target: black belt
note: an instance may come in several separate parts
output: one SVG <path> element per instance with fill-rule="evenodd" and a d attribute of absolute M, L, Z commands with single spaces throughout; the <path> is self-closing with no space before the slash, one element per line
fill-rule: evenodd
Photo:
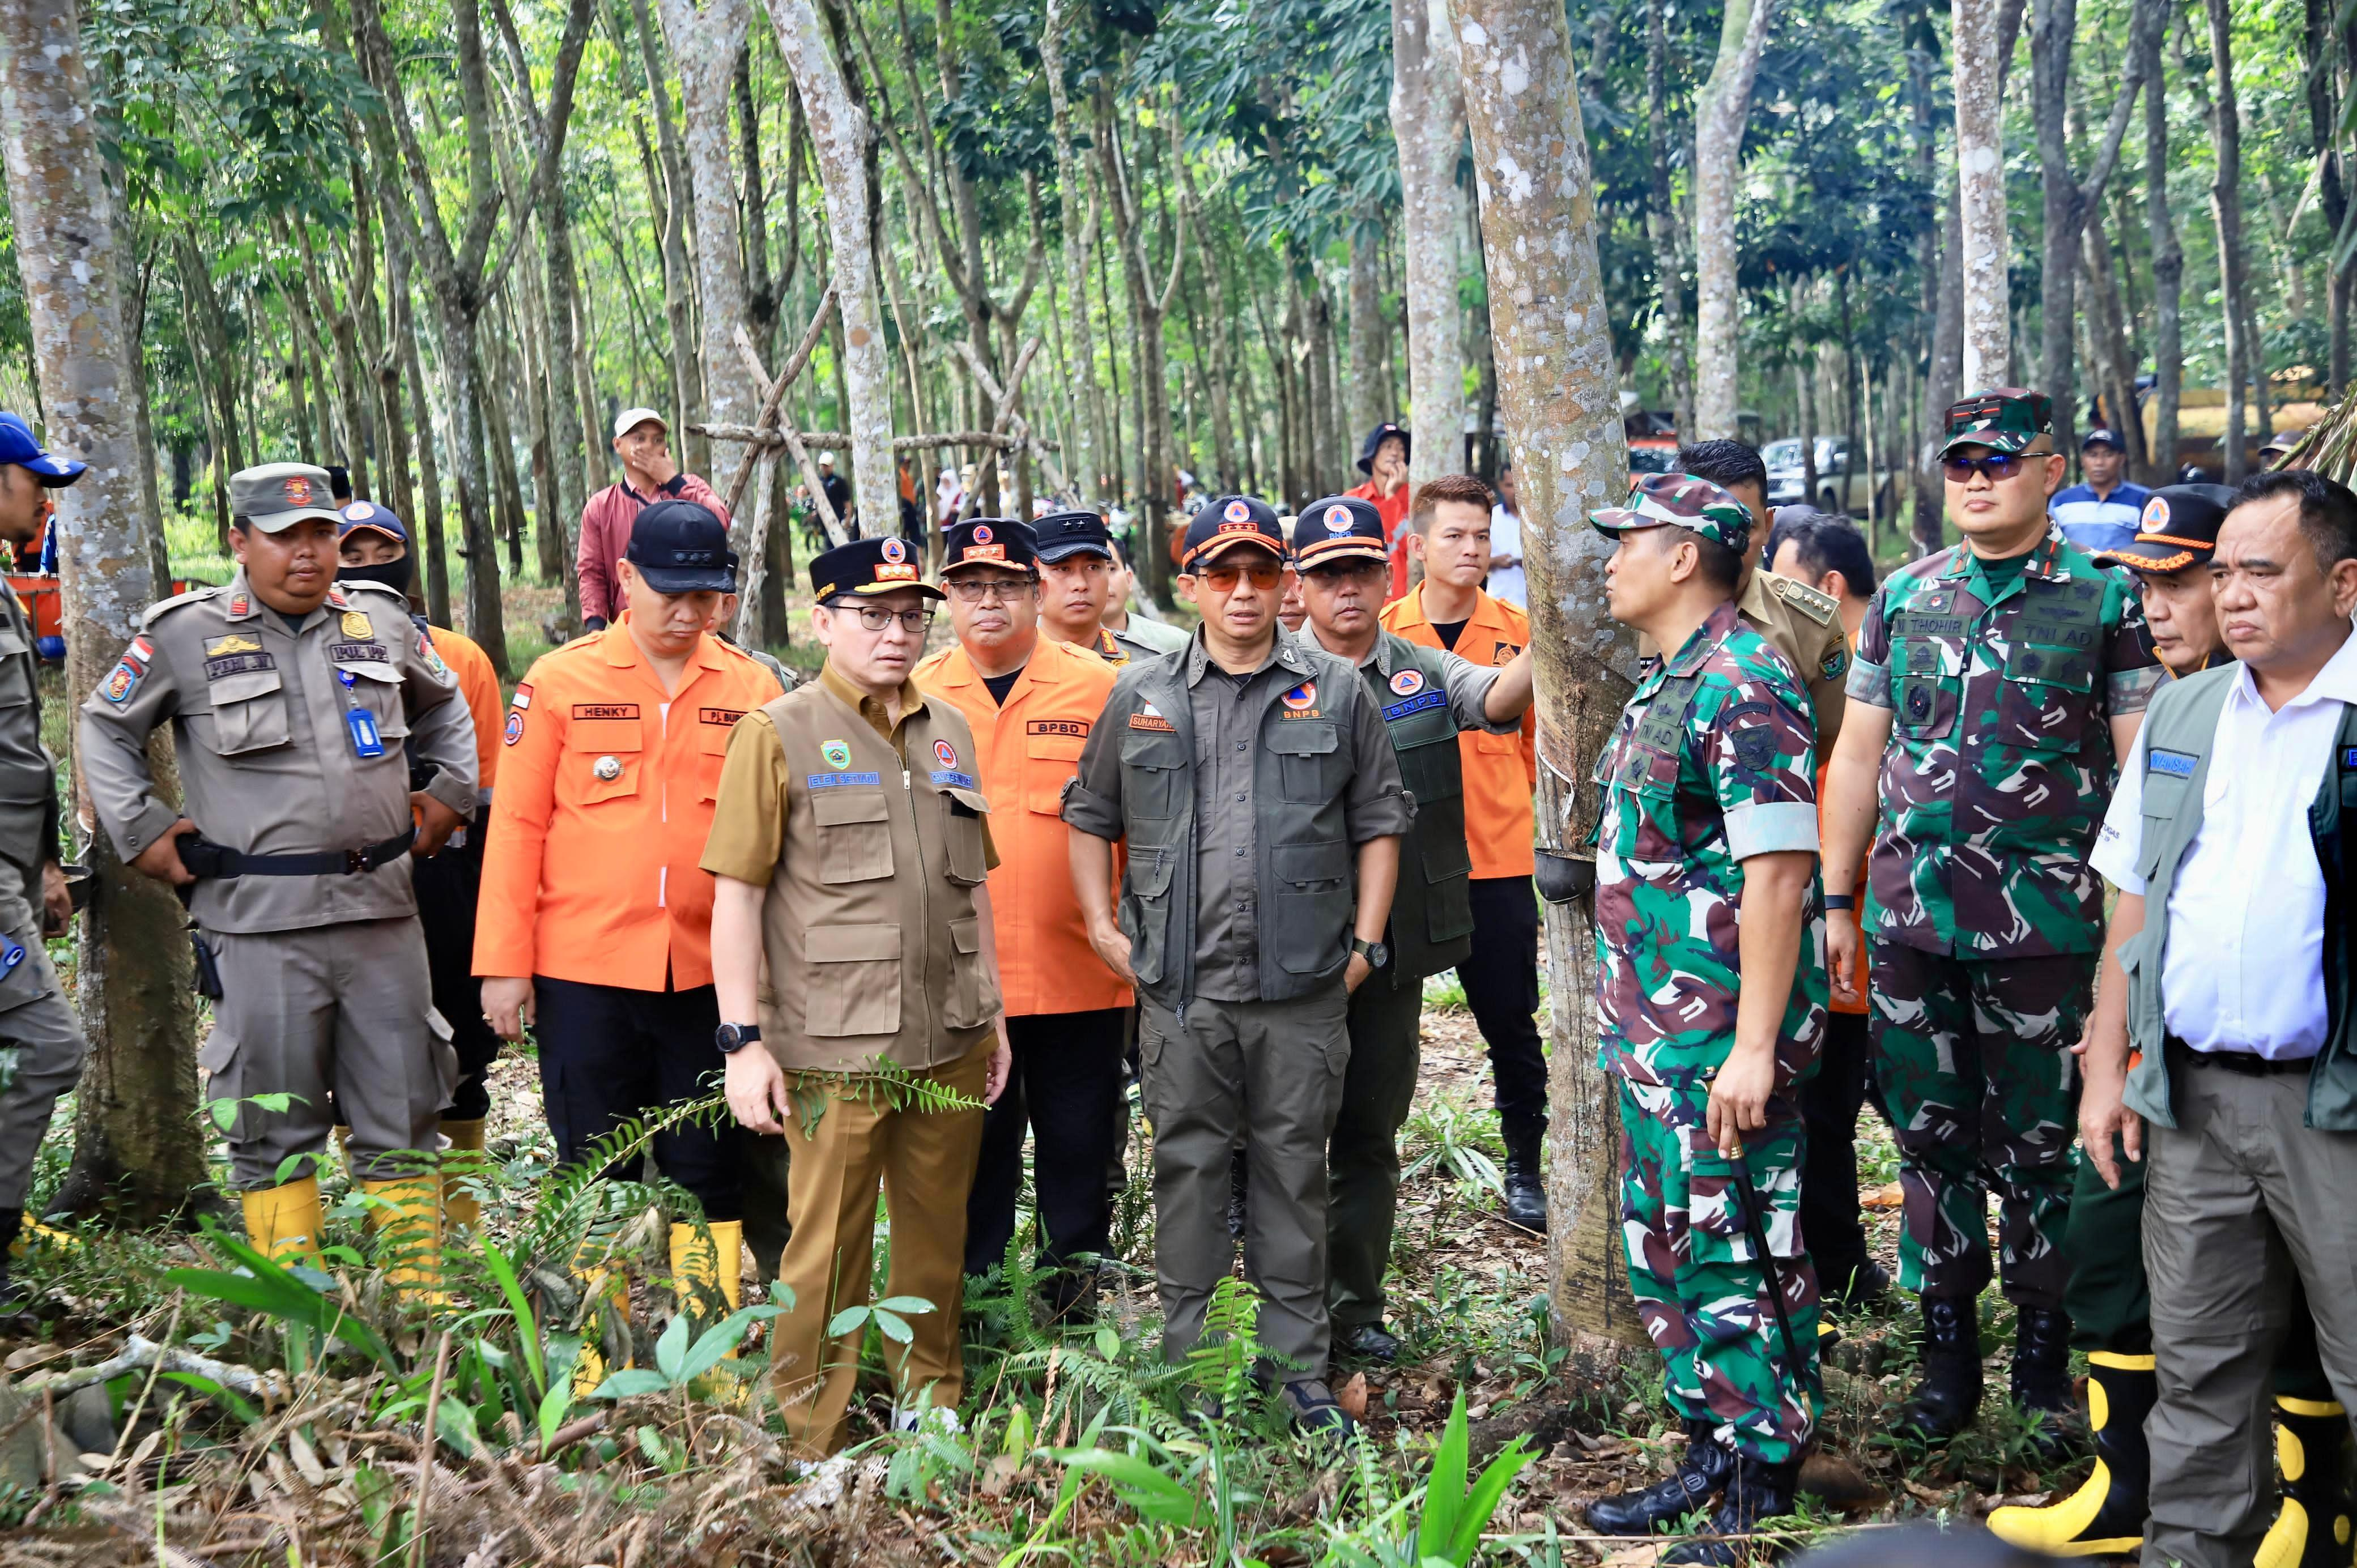
<path fill-rule="evenodd" d="M 355 875 L 372 872 L 407 854 L 414 842 L 414 826 L 395 836 L 359 849 L 285 854 L 260 855 L 244 854 L 212 843 L 193 832 L 183 836 L 178 845 L 181 863 L 198 879 L 229 879 L 247 875 L 287 876 Z"/>
<path fill-rule="evenodd" d="M 2194 1065 L 2212 1067 L 2244 1076 L 2258 1077 L 2309 1072 L 2314 1065 L 2314 1057 L 2276 1059 L 2240 1050 L 2197 1050 L 2179 1037 L 2169 1034 L 2165 1038 L 2165 1047 Z"/>

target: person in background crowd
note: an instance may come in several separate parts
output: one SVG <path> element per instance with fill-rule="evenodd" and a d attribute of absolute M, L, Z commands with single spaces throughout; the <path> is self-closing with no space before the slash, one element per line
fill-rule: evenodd
<path fill-rule="evenodd" d="M 534 1028 L 544 1102 L 561 1165 L 575 1165 L 623 1121 L 698 1097 L 705 1078 L 722 1068 L 710 947 L 713 880 L 699 868 L 730 730 L 745 714 L 780 694 L 777 679 L 759 662 L 707 632 L 722 596 L 736 592 L 737 561 L 719 516 L 701 502 L 663 500 L 639 511 L 619 569 L 623 607 L 613 625 L 537 659 L 512 697 L 482 880 L 474 965 L 490 1027 L 510 1041 Z M 705 1227 L 676 1220 L 669 1234 L 673 1275 L 682 1287 L 713 1286 L 732 1309 L 740 1304 L 743 1197 L 737 1154 L 721 1130 L 688 1122 L 654 1134 L 654 1165 L 700 1201 Z M 601 1264 L 586 1266 L 593 1291 L 607 1287 Z M 596 1368 L 595 1345 L 585 1347 L 585 1367 Z"/>
<path fill-rule="evenodd" d="M 1459 733 L 1517 733 L 1531 703 L 1531 658 L 1527 648 L 1500 667 L 1480 666 L 1455 653 L 1418 645 L 1383 629 L 1380 620 L 1388 559 L 1380 513 L 1363 499 L 1334 497 L 1308 507 L 1297 532 L 1310 640 L 1356 667 L 1383 720 L 1416 812 L 1403 843 L 1400 873 L 1383 944 L 1386 958 L 1351 995 L 1347 1022 L 1351 1055 L 1329 1148 L 1328 1299 L 1337 1344 L 1354 1356 L 1388 1364 L 1398 1359 L 1400 1341 L 1384 1325 L 1383 1277 L 1391 1256 L 1400 1170 L 1396 1135 L 1407 1119 L 1418 1081 L 1422 984 L 1427 976 L 1466 964 L 1478 933 L 1470 885 Z"/>
<path fill-rule="evenodd" d="M 1051 513 L 1030 525 L 1037 552 L 1040 583 L 1039 628 L 1054 640 L 1088 650 L 1115 668 L 1127 662 L 1133 651 L 1103 627 L 1103 620 L 1111 595 L 1115 563 L 1112 540 L 1103 519 L 1095 512 L 1075 510 Z"/>
<path fill-rule="evenodd" d="M 1297 568 L 1286 572 L 1276 616 L 1288 635 L 1299 635 L 1308 620 L 1308 607 Z M 1288 567 L 1297 567 L 1297 564 L 1288 558 Z"/>
<path fill-rule="evenodd" d="M 13 1067 L 0 1090 L 0 1311 L 16 1311 L 24 1303 L 7 1277 L 10 1251 L 25 1229 L 24 1208 L 36 1155 L 59 1099 L 77 1083 L 87 1050 L 79 1018 L 46 951 L 44 938 L 64 933 L 73 908 L 62 866 L 61 825 L 55 762 L 43 741 L 35 627 L 15 590 L 0 578 L 0 1041 Z M 19 553 L 48 529 L 55 510 L 50 492 L 78 480 L 86 465 L 54 457 L 42 447 L 18 415 L 0 413 L 0 539 Z"/>
<path fill-rule="evenodd" d="M 1539 1006 L 1533 792 L 1536 779 L 1535 715 L 1523 710 L 1521 724 L 1498 732 L 1489 726 L 1458 726 L 1470 875 L 1469 898 L 1474 930 L 1470 953 L 1456 967 L 1488 1048 L 1501 1134 L 1507 1152 L 1503 1213 L 1514 1224 L 1542 1231 L 1547 1223 L 1542 1158 L 1546 1119 L 1546 1065 L 1534 1015 Z M 1526 616 L 1480 589 L 1490 558 L 1491 492 L 1472 475 L 1448 475 L 1418 490 L 1405 536 L 1425 574 L 1419 587 L 1383 607 L 1382 628 L 1413 644 L 1448 650 L 1478 665 L 1505 669 L 1526 658 L 1529 631 Z M 1303 523 L 1305 548 L 1318 536 L 1318 525 Z"/>
<path fill-rule="evenodd" d="M 2150 491 L 2124 478 L 2125 449 L 2119 438 L 2109 429 L 2095 428 L 2083 436 L 2080 454 L 2083 482 L 2059 489 L 2049 500 L 2048 512 L 2067 540 L 2091 553 L 2113 549 L 2128 542 L 2136 532 L 2139 515 Z"/>
<path fill-rule="evenodd" d="M 1069 832 L 1059 816 L 1062 793 L 1114 682 L 1114 667 L 1088 651 L 1040 635 L 1035 552 L 1027 524 L 980 518 L 953 526 L 945 541 L 941 575 L 958 643 L 924 660 L 912 675 L 920 690 L 958 707 L 974 735 L 975 776 L 995 805 L 993 836 L 1003 856 L 991 899 L 1007 1036 L 1014 1058 L 1006 1090 L 986 1114 L 965 1230 L 964 1273 L 980 1277 L 999 1264 L 1016 1234 L 1027 1125 L 1034 1144 L 1033 1201 L 1051 1316 L 1059 1319 L 1092 1311 L 1097 1288 L 1093 1259 L 1109 1251 L 1112 1207 L 1104 1172 L 1116 1156 L 1130 993 L 1091 947 L 1070 875 Z"/>
<path fill-rule="evenodd" d="M 623 467 L 622 479 L 588 498 L 580 521 L 576 563 L 585 632 L 601 630 L 626 607 L 615 567 L 627 549 L 635 520 L 642 509 L 662 499 L 688 499 L 707 508 L 726 528 L 731 520 L 717 496 L 702 478 L 683 472 L 670 454 L 667 424 L 655 410 L 641 407 L 624 410 L 614 421 L 612 447 Z"/>
<path fill-rule="evenodd" d="M 2235 493 L 2209 564 L 2215 615 L 2232 662 L 2184 674 L 2160 690 L 2122 768 L 2093 860 L 2117 890 L 2087 1043 L 2079 1122 L 2087 1158 L 2108 1187 L 2123 1186 L 2126 1165 L 2144 1162 L 2144 1245 L 2155 1396 L 2144 1429 L 2151 1466 L 2142 1560 L 2208 1567 L 2348 1560 L 2344 1412 L 2357 1396 L 2357 1238 L 2347 1211 L 2357 1180 L 2357 1046 L 2351 1035 L 2352 850 L 2341 816 L 2357 798 L 2357 495 L 2317 473 L 2289 470 L 2253 476 Z M 2280 1396 L 2295 1315 L 2313 1314 L 2315 1349 L 2336 1401 L 2277 1401 L 2287 1493 L 2269 1535 L 2263 1418 L 2271 1371 Z"/>
<path fill-rule="evenodd" d="M 328 475 L 310 465 L 279 463 L 239 471 L 229 479 L 234 576 L 152 606 L 118 663 L 81 708 L 78 762 L 94 814 L 127 865 L 187 893 L 199 940 L 199 983 L 212 981 L 214 1026 L 199 1058 L 211 1098 L 238 1103 L 228 1140 L 248 1239 L 263 1253 L 317 1262 L 322 1212 L 317 1172 L 303 1167 L 322 1154 L 339 1108 L 352 1127 L 347 1153 L 392 1254 L 384 1272 L 401 1292 L 437 1288 L 442 1187 L 429 1166 L 458 1068 L 431 1004 L 431 977 L 408 861 L 436 854 L 478 806 L 473 725 L 453 673 L 409 621 L 407 602 L 378 583 L 337 584 L 339 513 L 328 506 Z M 170 725 L 186 817 L 158 791 L 146 746 L 153 730 Z M 259 1101 L 283 1094 L 284 1111 Z"/>
<path fill-rule="evenodd" d="M 1272 1360 L 1255 1374 L 1278 1383 L 1285 1412 L 1303 1429 L 1347 1433 L 1352 1423 L 1329 1389 L 1326 1156 L 1351 1049 L 1345 1024 L 1351 993 L 1387 959 L 1382 944 L 1411 810 L 1382 719 L 1351 666 L 1279 628 L 1274 615 L 1287 568 L 1275 512 L 1254 497 L 1211 501 L 1189 523 L 1181 585 L 1205 615 L 1189 647 L 1123 668 L 1063 798 L 1073 881 L 1094 949 L 1139 993 L 1143 1101 L 1154 1134 L 1157 1257 L 1167 1359 L 1181 1363 L 1201 1335 L 1214 1286 L 1232 1272 L 1235 1247 L 1226 1229 L 1233 1151 L 1242 1141 L 1251 1171 L 1244 1269 L 1263 1296 L 1256 1330 Z M 1125 840 L 1127 854 L 1116 924 L 1113 842 Z"/>
<path fill-rule="evenodd" d="M 1525 608 L 1527 593 L 1522 539 L 1522 522 L 1515 498 L 1515 477 L 1511 464 L 1500 469 L 1496 486 L 1496 500 L 1491 514 L 1491 558 L 1485 589 L 1492 597 L 1519 608 Z"/>
<path fill-rule="evenodd" d="M 2259 467 L 2261 471 L 2271 471 L 2281 467 L 2288 456 L 2309 434 L 2306 427 L 2297 429 L 2278 430 L 2259 448 Z"/>
<path fill-rule="evenodd" d="M 2017 1309 L 2011 1396 L 2050 1423 L 2037 1442 L 2050 1450 L 2072 1404 L 2062 1240 L 2071 1196 L 2077 1042 L 2101 946 L 2101 889 L 2086 865 L 2114 757 L 2126 752 L 2159 675 L 2127 584 L 2059 535 L 2045 510 L 2067 463 L 2052 447 L 2050 399 L 2032 390 L 2000 387 L 1958 402 L 1947 411 L 1943 453 L 1946 514 L 1965 540 L 1888 575 L 1864 618 L 1847 693 L 1853 705 L 1827 773 L 1824 872 L 1832 983 L 1849 991 L 1865 928 L 1873 1058 L 1898 1140 L 1904 1199 L 1900 1284 L 1921 1294 L 1923 1377 L 1895 1430 L 1912 1443 L 1943 1444 L 1976 1420 L 1984 1375 L 1977 1302 L 1991 1275 L 1986 1211 L 1992 1188 L 1998 1197 L 2003 1293 Z M 1848 892 L 1868 874 L 1871 897 L 1862 922 Z"/>
<path fill-rule="evenodd" d="M 378 503 L 352 499 L 340 507 L 339 581 L 375 583 L 403 596 L 410 607 L 410 621 L 455 675 L 473 724 L 477 769 L 477 805 L 439 854 L 413 863 L 412 876 L 425 940 L 435 1008 L 448 1026 L 460 1076 L 438 1126 L 451 1151 L 479 1155 L 485 1147 L 489 1111 L 488 1073 L 501 1044 L 484 1015 L 472 964 L 484 842 L 500 754 L 501 693 L 497 673 L 481 648 L 461 633 L 430 625 L 418 607 L 409 536 L 401 519 Z M 469 1173 L 452 1165 L 444 1170 L 445 1220 L 471 1229 L 479 1223 L 479 1204 L 466 1185 Z"/>
<path fill-rule="evenodd" d="M 1411 505 L 1408 476 L 1411 439 L 1408 428 L 1387 421 L 1371 431 L 1355 463 L 1359 470 L 1369 477 L 1366 482 L 1345 492 L 1349 497 L 1369 500 L 1384 519 L 1388 549 L 1391 553 L 1391 578 L 1386 599 L 1396 599 L 1406 593 L 1408 585 L 1408 561 L 1403 530 Z"/>
<path fill-rule="evenodd" d="M 1157 617 L 1138 585 L 1126 541 L 1114 540 L 1114 558 L 1109 578 L 1107 598 L 1101 623 L 1115 640 L 1135 656 L 1170 651 L 1184 647 L 1191 638 L 1189 632 Z"/>
<path fill-rule="evenodd" d="M 845 529 L 847 539 L 861 537 L 861 531 L 852 507 L 851 484 L 835 471 L 836 455 L 831 450 L 822 450 L 814 456 L 820 473 L 820 489 Z"/>
<path fill-rule="evenodd" d="M 1826 1297 L 1847 1305 L 1879 1301 L 1889 1290 L 1889 1273 L 1870 1256 L 1859 1215 L 1855 1137 L 1859 1109 L 1870 1099 L 1880 1108 L 1880 1095 L 1874 1083 L 1866 1005 L 1866 973 L 1862 953 L 1850 976 L 1853 990 L 1832 994 L 1818 1073 L 1800 1087 L 1800 1101 L 1807 1133 L 1800 1202 L 1802 1229 Z M 1809 585 L 1837 603 L 1840 625 L 1853 644 L 1876 586 L 1875 570 L 1865 538 L 1852 523 L 1806 507 L 1779 509 L 1768 550 L 1770 568 L 1776 575 Z M 1822 807 L 1824 770 L 1831 757 L 1820 755 L 1817 781 Z M 1854 894 L 1864 897 L 1863 881 Z"/>
<path fill-rule="evenodd" d="M 899 517 L 900 534 L 905 543 L 921 551 L 925 542 L 924 512 L 919 499 L 918 485 L 915 465 L 909 457 L 903 456 L 897 460 L 897 485 L 899 495 Z"/>
<path fill-rule="evenodd" d="M 874 1079 L 879 1064 L 971 1101 L 996 1102 L 1011 1073 L 987 874 L 999 864 L 973 767 L 974 736 L 958 707 L 925 694 L 911 679 L 940 591 L 919 578 L 900 540 L 850 541 L 813 559 L 813 632 L 828 651 L 820 678 L 749 713 L 730 736 L 702 865 L 716 880 L 712 936 L 726 1099 L 739 1125 L 791 1145 L 791 1236 L 778 1279 L 792 1305 L 771 1326 L 771 1379 L 793 1455 L 810 1462 L 843 1447 L 866 1325 L 830 1333 L 838 1313 L 869 1304 L 880 1188 L 892 1219 L 887 1295 L 927 1302 L 889 1353 L 894 1429 L 955 1428 L 963 1372 L 959 1340 L 966 1213 L 986 1115 L 981 1108 L 936 1109 Z"/>
<path fill-rule="evenodd" d="M 1813 1069 L 1823 1033 L 1824 985 L 1813 908 L 1818 835 L 1811 707 L 1790 664 L 1738 616 L 1734 603 L 1753 516 L 1740 501 L 1710 481 L 1678 474 L 1643 476 L 1624 508 L 1598 511 L 1590 521 L 1618 545 L 1606 568 L 1610 614 L 1644 630 L 1667 656 L 1648 664 L 1593 774 L 1604 795 L 1595 841 L 1599 1066 L 1619 1081 L 1623 1242 L 1640 1316 L 1666 1364 L 1664 1390 L 1689 1438 L 1679 1469 L 1650 1488 L 1591 1503 L 1587 1519 L 1608 1535 L 1645 1535 L 1723 1498 L 1705 1537 L 1671 1548 L 1663 1563 L 1734 1564 L 1750 1559 L 1745 1537 L 1762 1519 L 1790 1512 L 1823 1396 L 1816 1360 L 1817 1284 L 1796 1223 L 1803 1131 L 1796 1089 Z"/>

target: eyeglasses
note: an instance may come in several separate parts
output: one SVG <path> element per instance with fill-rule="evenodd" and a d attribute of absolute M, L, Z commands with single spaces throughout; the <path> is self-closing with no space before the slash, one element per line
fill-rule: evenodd
<path fill-rule="evenodd" d="M 928 632 L 935 613 L 924 607 L 897 612 L 875 606 L 835 604 L 826 607 L 836 610 L 855 610 L 864 629 L 871 633 L 882 633 L 896 622 L 903 631 L 912 636 L 923 636 Z"/>
<path fill-rule="evenodd" d="M 1261 590 L 1274 589 L 1280 584 L 1283 568 L 1277 564 L 1246 567 L 1226 566 L 1205 566 L 1197 575 L 1212 591 L 1223 594 L 1234 591 L 1242 578 L 1248 577 L 1253 587 Z"/>
<path fill-rule="evenodd" d="M 1994 483 L 2001 483 L 2022 472 L 2027 465 L 2024 456 L 2012 454 L 1992 454 L 1979 458 L 1950 457 L 1942 460 L 1945 478 L 1951 482 L 1967 485 L 1976 471 L 1986 476 Z"/>
<path fill-rule="evenodd" d="M 1028 578 L 961 578 L 945 579 L 943 585 L 952 596 L 963 602 L 972 604 L 994 600 L 1002 603 L 1013 602 L 1028 594 L 1034 585 Z"/>

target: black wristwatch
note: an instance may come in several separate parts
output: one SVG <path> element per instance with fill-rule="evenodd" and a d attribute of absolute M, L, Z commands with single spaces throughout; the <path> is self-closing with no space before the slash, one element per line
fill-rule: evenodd
<path fill-rule="evenodd" d="M 1369 942 L 1354 936 L 1350 946 L 1352 952 L 1366 959 L 1372 969 L 1381 969 L 1387 965 L 1390 954 L 1387 945 L 1382 942 Z"/>
<path fill-rule="evenodd" d="M 1846 894 L 1826 894 L 1824 898 L 1824 908 L 1829 911 L 1840 910 L 1845 911 L 1852 910 L 1855 906 L 1855 898 L 1853 895 Z"/>
<path fill-rule="evenodd" d="M 758 1025 L 740 1025 L 723 1022 L 716 1030 L 716 1045 L 720 1053 L 726 1056 L 733 1055 L 746 1046 L 759 1042 L 761 1036 L 761 1030 Z"/>

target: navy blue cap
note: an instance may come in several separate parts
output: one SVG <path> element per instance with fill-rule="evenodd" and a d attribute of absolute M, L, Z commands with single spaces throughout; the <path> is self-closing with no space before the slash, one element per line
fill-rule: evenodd
<path fill-rule="evenodd" d="M 1094 553 L 1110 560 L 1115 559 L 1112 538 L 1103 516 L 1090 510 L 1073 510 L 1050 513 L 1041 518 L 1033 525 L 1038 542 L 1038 557 L 1044 564 L 1053 564 L 1081 553 Z"/>
<path fill-rule="evenodd" d="M 966 565 L 991 565 L 1007 568 L 1028 568 L 1038 556 L 1031 526 L 1016 520 L 974 517 L 957 522 L 946 533 L 941 569 L 942 575 Z"/>
<path fill-rule="evenodd" d="M 45 487 L 60 487 L 73 483 L 85 471 L 85 463 L 57 459 L 44 449 L 25 420 L 12 413 L 0 412 L 0 464 L 12 464 L 28 468 Z"/>
<path fill-rule="evenodd" d="M 888 536 L 877 539 L 856 539 L 813 556 L 809 568 L 814 600 L 823 605 L 841 595 L 870 596 L 906 587 L 936 600 L 946 597 L 940 589 L 922 581 L 909 547 L 900 538 Z"/>
<path fill-rule="evenodd" d="M 382 505 L 363 499 L 353 499 L 340 509 L 341 521 L 339 526 L 339 539 L 342 538 L 358 530 L 373 530 L 404 544 L 409 542 L 410 537 L 402 520 Z"/>
<path fill-rule="evenodd" d="M 1275 510 L 1264 500 L 1251 496 L 1232 496 L 1216 499 L 1200 509 L 1190 521 L 1185 536 L 1180 570 L 1190 574 L 1211 558 L 1243 544 L 1265 549 L 1282 561 L 1287 556 L 1287 543 Z"/>
<path fill-rule="evenodd" d="M 1375 426 L 1367 435 L 1355 465 L 1361 472 L 1372 475 L 1372 461 L 1383 439 L 1396 436 L 1403 444 L 1403 456 L 1412 456 L 1412 439 L 1409 430 L 1396 423 L 1386 421 Z"/>
<path fill-rule="evenodd" d="M 1336 496 L 1314 502 L 1300 512 L 1296 522 L 1294 544 L 1299 565 L 1306 570 L 1326 562 L 1354 559 L 1389 561 L 1382 515 L 1371 502 L 1358 497 Z"/>
<path fill-rule="evenodd" d="M 710 509 L 694 500 L 670 499 L 643 507 L 634 521 L 624 556 L 658 594 L 672 595 L 707 591 L 729 593 L 736 592 L 737 556 L 728 547 L 726 527 Z"/>

